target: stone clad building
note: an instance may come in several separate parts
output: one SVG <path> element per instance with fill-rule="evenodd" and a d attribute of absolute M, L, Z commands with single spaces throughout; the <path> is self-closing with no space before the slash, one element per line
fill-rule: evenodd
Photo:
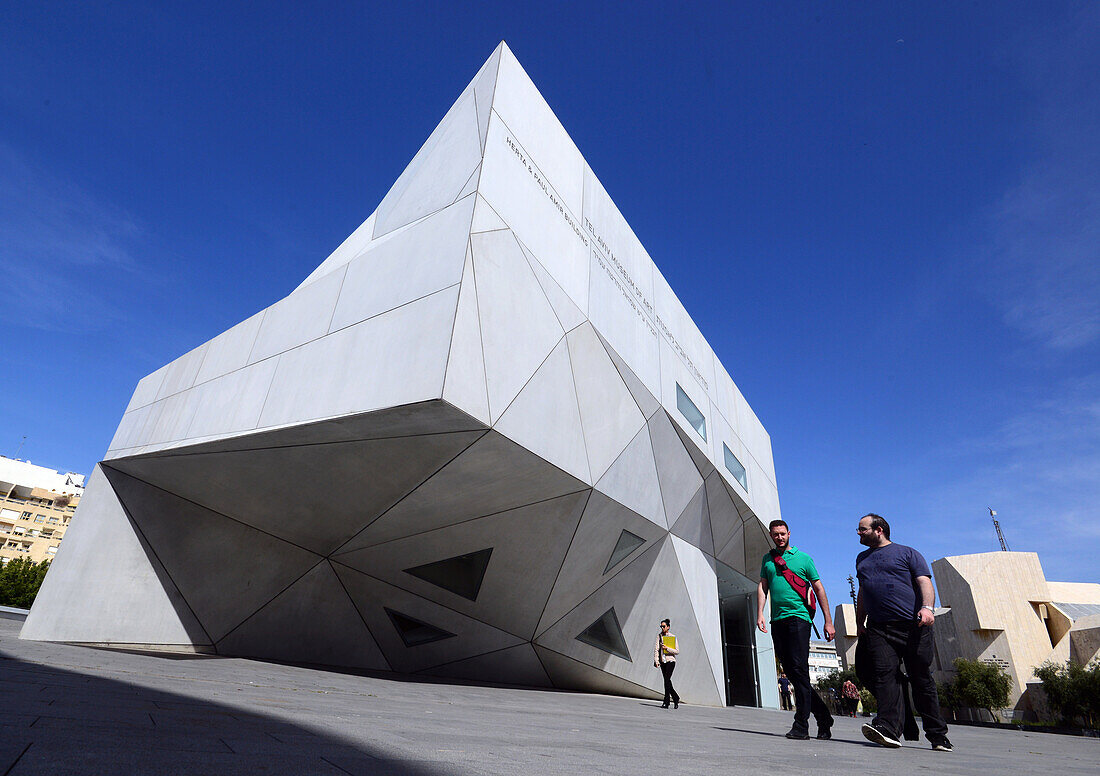
<path fill-rule="evenodd" d="M 76 524 L 21 633 L 27 639 L 167 645 L 231 655 L 657 697 L 663 684 L 651 658 L 659 619 L 670 616 L 684 655 L 675 679 L 686 702 L 777 706 L 773 650 L 767 637 L 755 632 L 753 595 L 760 559 L 770 545 L 764 525 L 780 515 L 770 439 L 731 377 L 511 51 L 500 44 L 369 218 L 286 297 L 140 380 L 102 463 L 95 468 Z"/>

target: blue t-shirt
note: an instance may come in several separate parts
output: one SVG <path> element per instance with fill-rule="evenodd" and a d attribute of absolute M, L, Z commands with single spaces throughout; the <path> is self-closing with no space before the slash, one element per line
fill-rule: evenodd
<path fill-rule="evenodd" d="M 883 547 L 866 549 L 857 556 L 856 567 L 864 610 L 871 621 L 912 620 L 916 617 L 922 604 L 916 580 L 919 576 L 931 577 L 931 570 L 922 555 L 913 548 L 895 543 L 891 543 Z"/>

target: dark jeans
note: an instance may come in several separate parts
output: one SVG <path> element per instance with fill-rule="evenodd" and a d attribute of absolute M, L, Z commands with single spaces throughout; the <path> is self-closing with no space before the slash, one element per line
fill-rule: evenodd
<path fill-rule="evenodd" d="M 937 691 L 931 671 L 934 653 L 934 626 L 921 626 L 915 621 L 890 621 L 869 624 L 860 639 L 857 663 L 864 663 L 856 669 L 876 698 L 879 712 L 873 723 L 900 739 L 904 728 L 904 703 L 902 688 L 901 666 L 903 661 L 912 691 L 913 701 L 917 713 L 921 715 L 925 734 L 929 737 L 946 736 L 947 726 L 941 715 Z"/>
<path fill-rule="evenodd" d="M 794 690 L 795 698 L 795 711 L 794 728 L 804 731 L 808 730 L 808 721 L 811 711 L 820 725 L 830 726 L 832 722 L 831 713 L 816 691 L 810 685 L 808 662 L 810 625 L 808 621 L 798 617 L 790 617 L 772 621 L 772 636 L 777 656 Z"/>
<path fill-rule="evenodd" d="M 669 706 L 670 699 L 678 705 L 681 699 L 672 684 L 671 677 L 676 666 L 676 662 L 661 662 L 660 667 L 663 675 L 665 692 L 664 699 L 664 706 Z"/>

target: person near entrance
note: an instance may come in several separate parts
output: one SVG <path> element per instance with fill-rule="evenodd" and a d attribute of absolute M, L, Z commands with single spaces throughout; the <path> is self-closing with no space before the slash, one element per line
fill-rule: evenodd
<path fill-rule="evenodd" d="M 769 525 L 769 533 L 775 548 L 763 557 L 757 591 L 758 614 L 757 627 L 764 633 L 768 632 L 764 611 L 767 598 L 770 592 L 772 637 L 776 652 L 783 669 L 795 690 L 795 720 L 786 738 L 804 740 L 809 738 L 808 720 L 811 713 L 816 717 L 818 728 L 817 739 L 831 739 L 832 716 L 827 706 L 810 684 L 809 667 L 809 636 L 817 602 L 820 601 L 825 622 L 824 629 L 826 641 L 831 641 L 836 635 L 826 594 L 812 558 L 790 545 L 790 530 L 784 520 L 774 520 Z"/>
<path fill-rule="evenodd" d="M 678 709 L 681 700 L 672 683 L 672 675 L 676 665 L 676 657 L 679 653 L 677 639 L 670 631 L 670 619 L 663 619 L 660 624 L 660 631 L 656 639 L 654 661 L 654 666 L 660 668 L 664 682 L 664 699 L 662 708 L 669 709 L 671 699 L 674 709 Z"/>
<path fill-rule="evenodd" d="M 868 740 L 886 747 L 899 748 L 905 706 L 901 668 L 904 663 L 916 710 L 921 715 L 925 733 L 934 750 L 950 752 L 954 750 L 947 736 L 947 725 L 941 715 L 936 685 L 931 670 L 934 654 L 934 590 L 929 566 L 923 556 L 913 548 L 891 542 L 889 522 L 872 512 L 860 519 L 857 530 L 860 543 L 868 548 L 857 556 L 856 565 L 859 588 L 856 607 L 857 637 L 857 670 L 877 700 L 878 715 L 871 723 L 863 725 L 862 732 Z"/>

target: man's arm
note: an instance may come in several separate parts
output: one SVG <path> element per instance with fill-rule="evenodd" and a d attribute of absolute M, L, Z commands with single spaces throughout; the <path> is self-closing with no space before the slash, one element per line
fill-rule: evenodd
<path fill-rule="evenodd" d="M 824 635 L 827 642 L 832 641 L 835 637 L 835 629 L 827 597 L 823 585 L 819 579 L 812 582 L 812 587 L 816 595 L 824 616 Z"/>
<path fill-rule="evenodd" d="M 862 596 L 862 591 L 861 588 L 857 594 L 856 609 L 856 618 L 857 638 L 862 636 L 865 628 L 864 626 L 865 614 Z"/>
<path fill-rule="evenodd" d="M 916 581 L 922 603 L 922 607 L 918 613 L 919 624 L 923 626 L 934 624 L 934 613 L 932 609 L 935 599 L 935 594 L 931 579 L 929 576 L 917 576 Z"/>
<path fill-rule="evenodd" d="M 763 578 L 760 578 L 758 583 L 757 594 L 758 611 L 757 626 L 762 633 L 767 633 L 767 626 L 764 612 L 768 589 L 767 581 Z"/>

